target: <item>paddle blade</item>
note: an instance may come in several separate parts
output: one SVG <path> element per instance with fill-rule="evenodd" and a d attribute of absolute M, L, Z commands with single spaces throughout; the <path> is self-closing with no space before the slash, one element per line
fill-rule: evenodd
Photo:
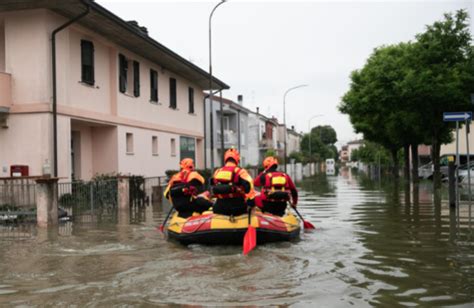
<path fill-rule="evenodd" d="M 307 221 L 304 220 L 303 223 L 304 229 L 315 229 L 315 226 L 311 223 Z"/>
<path fill-rule="evenodd" d="M 161 233 L 162 232 L 163 234 L 164 230 L 164 225 L 162 225 L 164 224 L 160 225 L 159 229 Z"/>
<path fill-rule="evenodd" d="M 254 227 L 250 226 L 249 226 L 247 231 L 246 232 L 244 237 L 243 248 L 243 254 L 246 255 L 252 250 L 256 247 L 257 243 L 256 238 L 256 230 Z"/>

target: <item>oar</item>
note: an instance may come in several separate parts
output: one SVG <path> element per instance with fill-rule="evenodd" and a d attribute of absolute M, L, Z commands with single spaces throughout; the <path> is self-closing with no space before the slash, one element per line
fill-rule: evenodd
<path fill-rule="evenodd" d="M 171 214 L 174 209 L 174 207 L 172 204 L 171 208 L 162 224 L 159 229 L 163 234 L 164 231 L 164 227 L 166 224 Z"/>
<path fill-rule="evenodd" d="M 303 222 L 303 225 L 304 229 L 315 229 L 315 226 L 311 223 L 305 220 L 304 219 L 302 216 L 296 208 L 292 206 L 292 207 L 299 217 Z"/>
<path fill-rule="evenodd" d="M 255 228 L 251 226 L 251 219 L 252 209 L 253 208 L 249 207 L 248 214 L 248 228 L 245 234 L 243 244 L 243 254 L 246 255 L 252 250 L 256 247 L 257 243 L 256 238 L 256 230 Z"/>

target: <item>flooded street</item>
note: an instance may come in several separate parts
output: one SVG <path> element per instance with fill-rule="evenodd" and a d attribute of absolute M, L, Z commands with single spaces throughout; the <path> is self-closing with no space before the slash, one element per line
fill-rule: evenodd
<path fill-rule="evenodd" d="M 57 305 L 97 306 L 162 304 L 229 305 L 283 305 L 306 306 L 312 303 L 333 307 L 358 306 L 386 306 L 451 305 L 471 307 L 474 300 L 474 233 L 470 226 L 467 204 L 463 201 L 459 215 L 450 211 L 443 194 L 442 203 L 434 202 L 430 190 L 431 182 L 420 183 L 418 203 L 413 195 L 405 199 L 404 189 L 395 187 L 390 183 L 382 183 L 345 171 L 337 176 L 318 175 L 299 184 L 301 198 L 299 206 L 304 217 L 316 226 L 317 231 L 302 234 L 300 242 L 259 246 L 246 257 L 241 254 L 241 247 L 208 247 L 196 245 L 186 247 L 166 241 L 155 228 L 164 218 L 167 210 L 158 205 L 149 207 L 129 217 L 119 217 L 118 222 L 84 223 L 68 223 L 62 226 L 59 235 L 37 233 L 34 237 L 26 239 L 0 239 L 0 306 Z"/>

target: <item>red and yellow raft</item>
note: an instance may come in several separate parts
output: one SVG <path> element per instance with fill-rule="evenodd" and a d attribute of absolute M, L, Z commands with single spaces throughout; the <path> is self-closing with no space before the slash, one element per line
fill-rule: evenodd
<path fill-rule="evenodd" d="M 248 227 L 248 214 L 232 217 L 221 215 L 208 211 L 200 215 L 194 215 L 188 218 L 181 218 L 175 212 L 170 221 L 167 229 L 169 238 L 186 245 L 195 243 L 209 245 L 242 245 L 244 235 Z M 251 224 L 257 231 L 257 243 L 260 244 L 271 242 L 298 240 L 300 232 L 300 221 L 291 213 L 287 213 L 282 217 L 258 211 L 253 211 L 251 219 Z"/>

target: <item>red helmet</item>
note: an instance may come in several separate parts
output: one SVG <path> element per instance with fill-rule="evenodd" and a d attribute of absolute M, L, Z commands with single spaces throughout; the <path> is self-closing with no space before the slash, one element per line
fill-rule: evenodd
<path fill-rule="evenodd" d="M 238 151 L 236 149 L 232 148 L 226 151 L 224 157 L 224 162 L 226 162 L 231 158 L 238 164 L 240 160 L 240 155 Z"/>
<path fill-rule="evenodd" d="M 181 160 L 180 164 L 180 168 L 182 169 L 189 170 L 189 171 L 194 170 L 194 163 L 193 159 L 189 158 L 184 158 L 186 159 Z"/>
<path fill-rule="evenodd" d="M 270 156 L 268 157 L 266 157 L 263 161 L 263 165 L 264 169 L 267 169 L 273 166 L 274 165 L 278 165 L 278 161 L 276 157 Z"/>

